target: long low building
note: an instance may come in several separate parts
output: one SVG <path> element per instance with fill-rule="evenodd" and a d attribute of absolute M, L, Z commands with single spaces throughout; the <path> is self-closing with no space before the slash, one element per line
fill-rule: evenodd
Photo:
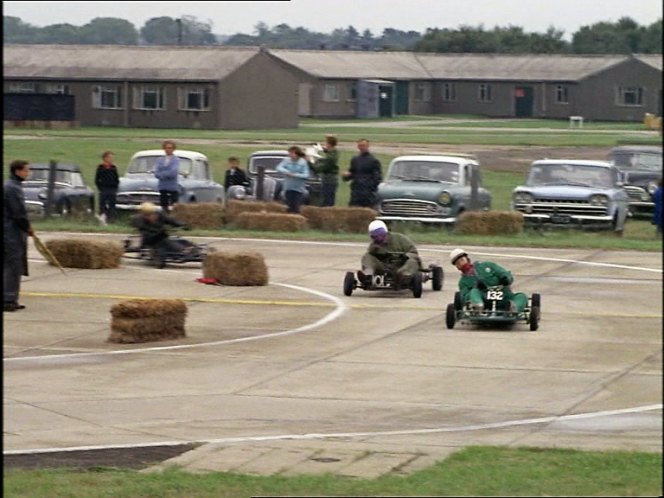
<path fill-rule="evenodd" d="M 416 115 L 468 114 L 502 118 L 521 117 L 566 119 L 575 115 L 587 120 L 642 121 L 646 113 L 662 115 L 662 55 L 559 55 L 451 54 L 267 49 L 255 47 L 230 47 L 79 45 L 5 45 L 3 54 L 5 122 L 63 118 L 88 126 L 224 129 L 265 129 L 297 127 L 298 117 L 341 118 Z"/>

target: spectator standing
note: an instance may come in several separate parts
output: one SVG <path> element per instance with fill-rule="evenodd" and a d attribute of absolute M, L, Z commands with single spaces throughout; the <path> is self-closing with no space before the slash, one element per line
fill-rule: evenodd
<path fill-rule="evenodd" d="M 336 137 L 331 135 L 326 135 L 325 145 L 322 150 L 323 156 L 318 162 L 316 169 L 321 178 L 321 183 L 323 198 L 322 206 L 334 206 L 336 199 L 336 193 L 338 186 L 339 164 L 339 154 L 337 148 L 338 141 Z"/>
<path fill-rule="evenodd" d="M 652 222 L 656 227 L 656 233 L 660 236 L 662 235 L 663 227 L 662 229 L 663 221 L 663 214 L 662 210 L 663 206 L 663 195 L 662 178 L 660 177 L 657 188 L 653 194 L 654 209 Z"/>
<path fill-rule="evenodd" d="M 243 186 L 248 186 L 249 184 L 246 173 L 240 168 L 240 160 L 236 157 L 232 156 L 228 158 L 228 168 L 225 174 L 224 186 L 227 193 L 230 187 L 238 185 Z"/>
<path fill-rule="evenodd" d="M 369 152 L 369 141 L 363 137 L 357 143 L 359 154 L 351 159 L 349 170 L 343 173 L 343 179 L 346 181 L 351 181 L 351 192 L 349 206 L 374 207 L 376 203 L 376 196 L 377 188 L 382 179 L 382 169 L 380 161 Z"/>
<path fill-rule="evenodd" d="M 299 214 L 302 203 L 306 192 L 306 183 L 310 175 L 309 166 L 306 160 L 304 151 L 299 146 L 291 146 L 288 150 L 289 157 L 282 160 L 274 170 L 285 175 L 284 184 L 285 198 L 288 209 L 288 213 Z"/>
<path fill-rule="evenodd" d="M 178 202 L 180 186 L 178 181 L 179 169 L 179 159 L 174 153 L 176 146 L 175 142 L 171 140 L 166 140 L 162 143 L 162 147 L 165 152 L 165 156 L 160 157 L 156 160 L 154 173 L 158 181 L 158 188 L 160 195 L 160 205 L 165 213 L 170 212 L 170 207 Z"/>
<path fill-rule="evenodd" d="M 113 162 L 114 156 L 113 152 L 106 150 L 102 155 L 102 163 L 98 165 L 95 176 L 95 184 L 99 192 L 99 216 L 102 223 L 113 222 L 117 216 L 116 209 L 116 197 L 119 184 L 119 177 L 117 169 Z"/>
<path fill-rule="evenodd" d="M 10 176 L 5 182 L 3 188 L 3 244 L 4 248 L 3 279 L 3 312 L 12 312 L 26 308 L 18 302 L 20 292 L 21 276 L 28 276 L 27 245 L 27 238 L 34 235 L 33 229 L 28 219 L 22 183 L 28 178 L 30 170 L 28 161 L 22 160 L 15 160 L 10 165 Z"/>

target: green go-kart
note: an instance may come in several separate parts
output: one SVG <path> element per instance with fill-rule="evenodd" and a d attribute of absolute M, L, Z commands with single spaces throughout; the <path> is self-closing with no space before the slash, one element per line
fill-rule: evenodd
<path fill-rule="evenodd" d="M 486 326 L 498 325 L 503 326 L 510 326 L 519 322 L 528 324 L 531 331 L 536 331 L 539 326 L 541 307 L 541 294 L 533 293 L 529 299 L 526 307 L 520 312 L 511 311 L 503 285 L 488 287 L 484 292 L 484 309 L 480 311 L 473 310 L 468 300 L 462 300 L 460 292 L 456 292 L 453 303 L 448 304 L 446 311 L 446 325 L 448 329 L 453 329 L 456 323 Z"/>

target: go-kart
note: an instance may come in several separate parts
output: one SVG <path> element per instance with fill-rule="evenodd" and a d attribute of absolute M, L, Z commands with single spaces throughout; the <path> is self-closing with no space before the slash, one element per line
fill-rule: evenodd
<path fill-rule="evenodd" d="M 480 311 L 473 310 L 469 300 L 463 301 L 460 292 L 455 293 L 453 303 L 448 304 L 446 311 L 446 325 L 448 329 L 453 329 L 456 322 L 478 325 L 497 325 L 510 326 L 518 322 L 524 322 L 528 324 L 531 331 L 536 331 L 539 325 L 541 302 L 540 294 L 533 293 L 523 311 L 517 312 L 510 311 L 509 303 L 502 285 L 488 287 L 484 292 L 484 309 Z"/>
<path fill-rule="evenodd" d="M 169 239 L 173 248 L 177 248 L 177 250 L 158 252 L 154 248 L 144 246 L 140 235 L 136 234 L 127 237 L 123 243 L 125 256 L 131 258 L 142 260 L 160 269 L 165 267 L 168 263 L 182 264 L 192 262 L 203 262 L 208 252 L 213 249 L 207 247 L 207 244 L 197 244 L 178 236 L 170 236 Z"/>
<path fill-rule="evenodd" d="M 397 282 L 395 272 L 389 269 L 385 272 L 372 275 L 365 275 L 360 272 L 357 273 L 357 278 L 354 272 L 346 272 L 343 284 L 343 291 L 346 296 L 351 296 L 354 290 L 358 288 L 369 291 L 374 290 L 411 290 L 414 298 L 420 298 L 423 290 L 423 284 L 431 279 L 433 291 L 441 291 L 444 277 L 443 268 L 433 264 L 431 264 L 426 267 L 420 267 L 419 271 L 408 278 L 401 279 Z M 401 266 L 407 257 L 401 253 L 389 255 L 393 263 L 385 266 L 395 268 Z"/>

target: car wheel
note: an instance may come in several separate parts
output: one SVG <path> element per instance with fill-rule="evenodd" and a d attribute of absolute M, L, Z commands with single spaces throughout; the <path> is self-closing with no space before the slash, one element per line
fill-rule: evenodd
<path fill-rule="evenodd" d="M 448 329 L 453 329 L 456 321 L 456 311 L 455 306 L 453 303 L 449 303 L 447 307 L 446 312 L 446 325 Z"/>
<path fill-rule="evenodd" d="M 412 284 L 411 282 L 413 296 L 416 298 L 420 298 L 422 294 L 423 287 L 422 278 L 422 272 L 416 271 L 412 277 Z"/>
<path fill-rule="evenodd" d="M 351 296 L 353 291 L 355 287 L 355 280 L 354 273 L 352 272 L 346 272 L 343 285 L 343 289 L 344 295 L 349 296 Z"/>
<path fill-rule="evenodd" d="M 535 306 L 532 306 L 531 309 L 529 317 L 529 327 L 530 331 L 535 331 L 538 329 L 540 312 L 539 311 L 539 307 Z"/>
<path fill-rule="evenodd" d="M 441 291 L 443 286 L 443 279 L 444 277 L 443 268 L 439 266 L 434 266 L 432 269 L 432 289 L 435 291 Z"/>
<path fill-rule="evenodd" d="M 454 295 L 454 306 L 455 310 L 460 311 L 463 307 L 463 303 L 461 297 L 461 293 L 457 291 Z"/>
<path fill-rule="evenodd" d="M 531 307 L 536 307 L 541 308 L 541 297 L 539 293 L 533 293 L 531 297 Z"/>

